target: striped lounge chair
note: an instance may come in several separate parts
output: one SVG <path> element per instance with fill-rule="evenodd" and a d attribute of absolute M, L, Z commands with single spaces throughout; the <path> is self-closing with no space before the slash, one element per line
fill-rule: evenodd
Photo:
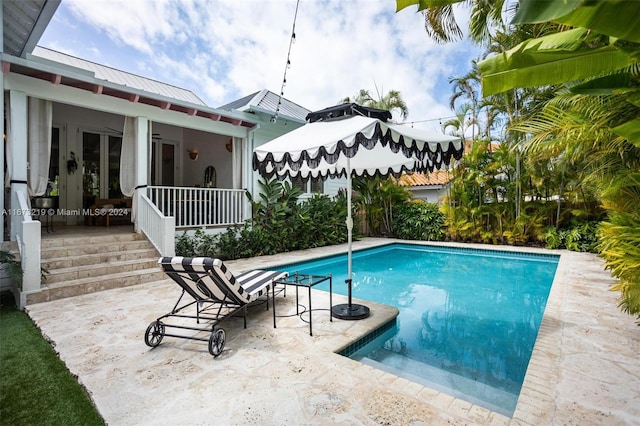
<path fill-rule="evenodd" d="M 207 257 L 162 257 L 157 261 L 166 274 L 181 287 L 182 292 L 173 309 L 150 324 L 145 334 L 145 343 L 151 347 L 157 347 L 165 336 L 207 341 L 209 351 L 215 358 L 223 351 L 225 340 L 225 331 L 217 324 L 240 312 L 244 320 L 244 327 L 247 327 L 247 307 L 258 302 L 265 302 L 269 310 L 269 298 L 273 299 L 274 281 L 288 277 L 288 272 L 253 270 L 234 276 L 227 268 L 221 260 Z M 212 331 L 208 339 L 200 338 L 193 334 L 170 334 L 165 330 L 172 329 L 203 331 Z M 196 324 L 207 323 L 205 327 L 186 325 L 184 320 L 172 321 L 177 318 L 196 319 Z M 195 304 L 195 315 L 190 315 L 182 311 Z M 189 296 L 187 301 L 182 302 L 185 294 Z"/>

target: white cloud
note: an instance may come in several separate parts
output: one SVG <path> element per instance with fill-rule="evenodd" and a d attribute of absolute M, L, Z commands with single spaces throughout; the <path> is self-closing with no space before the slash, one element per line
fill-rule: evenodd
<path fill-rule="evenodd" d="M 53 25 L 70 28 L 81 24 L 91 29 L 94 40 L 60 39 L 48 41 L 50 47 L 62 51 L 80 51 L 79 44 L 85 44 L 81 57 L 115 66 L 191 90 L 215 107 L 265 87 L 279 94 L 283 76 L 296 4 L 293 0 L 284 1 L 122 0 L 65 0 L 60 8 L 68 8 L 74 19 L 54 19 Z M 296 42 L 291 49 L 291 67 L 287 72 L 285 97 L 312 110 L 330 106 L 364 88 L 375 94 L 376 86 L 384 93 L 392 89 L 400 91 L 409 108 L 409 121 L 453 115 L 448 107 L 449 88 L 447 82 L 449 77 L 466 73 L 470 59 L 478 55 L 468 43 L 437 45 L 425 35 L 422 15 L 406 9 L 396 14 L 394 0 L 314 1 L 301 0 L 296 23 Z M 112 45 L 93 46 L 98 37 L 107 35 Z"/>

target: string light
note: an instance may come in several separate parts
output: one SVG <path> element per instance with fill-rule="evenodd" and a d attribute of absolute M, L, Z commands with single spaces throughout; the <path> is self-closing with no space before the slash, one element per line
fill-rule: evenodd
<path fill-rule="evenodd" d="M 446 120 L 455 118 L 459 118 L 458 117 L 457 115 L 453 115 L 451 116 L 443 117 L 428 119 L 421 120 L 407 121 L 399 123 L 397 123 L 402 125 L 406 124 L 410 124 L 413 127 L 414 124 L 419 123 L 431 122 L 438 121 L 441 126 L 442 124 L 442 120 Z M 467 117 L 467 115 L 465 115 L 465 120 Z"/>
<path fill-rule="evenodd" d="M 284 88 L 287 82 L 286 75 L 291 66 L 291 62 L 290 57 L 292 44 L 295 43 L 296 39 L 295 27 L 296 23 L 299 4 L 299 0 L 297 0 L 296 7 L 293 22 L 289 45 L 282 83 L 281 88 L 280 95 L 277 106 L 275 112 L 270 121 L 274 123 L 277 121 L 284 94 Z"/>

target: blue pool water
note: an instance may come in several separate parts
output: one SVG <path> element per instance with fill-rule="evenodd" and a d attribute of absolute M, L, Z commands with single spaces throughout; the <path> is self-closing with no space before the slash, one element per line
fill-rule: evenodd
<path fill-rule="evenodd" d="M 346 355 L 368 364 L 509 416 L 513 414 L 540 324 L 558 261 L 558 256 L 514 253 L 488 250 L 461 249 L 405 244 L 394 244 L 353 253 L 353 297 L 395 306 L 400 312 L 395 322 L 378 331 L 379 337 L 365 339 Z M 346 254 L 323 259 L 281 267 L 287 271 L 323 275 L 333 274 L 333 292 L 346 295 L 347 261 Z M 328 285 L 315 288 L 328 291 Z"/>

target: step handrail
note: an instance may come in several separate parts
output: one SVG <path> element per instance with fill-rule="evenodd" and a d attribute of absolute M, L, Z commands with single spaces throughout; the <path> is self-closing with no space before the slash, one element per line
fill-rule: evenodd
<path fill-rule="evenodd" d="M 136 220 L 138 228 L 149 240 L 159 252 L 161 256 L 175 256 L 175 218 L 170 216 L 165 216 L 146 195 L 140 194 L 139 198 L 140 202 L 138 207 Z"/>

